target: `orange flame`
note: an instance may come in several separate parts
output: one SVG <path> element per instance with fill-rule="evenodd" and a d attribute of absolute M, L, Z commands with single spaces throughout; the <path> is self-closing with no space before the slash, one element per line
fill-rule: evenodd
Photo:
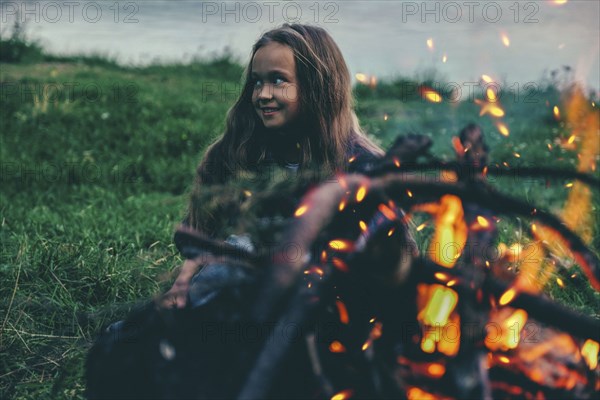
<path fill-rule="evenodd" d="M 528 319 L 528 315 L 524 310 L 518 309 L 513 312 L 506 318 L 502 320 L 498 323 L 497 320 L 501 319 L 502 311 L 498 311 L 499 315 L 492 316 L 491 320 L 497 323 L 487 325 L 488 331 L 485 340 L 485 345 L 491 350 L 500 350 L 504 351 L 516 348 L 520 341 L 520 335 Z"/>
<path fill-rule="evenodd" d="M 577 169 L 580 172 L 587 172 L 595 169 L 596 160 L 600 152 L 600 141 L 598 141 L 597 133 L 600 129 L 600 120 L 597 115 L 597 111 L 591 108 L 580 87 L 575 87 L 565 104 L 565 114 L 568 125 L 572 127 L 572 134 L 568 140 L 574 145 L 576 137 L 581 139 L 579 146 L 580 151 L 578 155 L 579 161 Z M 587 242 L 591 241 L 593 229 L 589 216 L 592 209 L 590 188 L 580 182 L 575 182 L 570 191 L 561 216 L 567 227 L 575 231 Z M 600 282 L 594 278 L 589 266 L 583 259 L 576 254 L 571 254 L 569 248 L 555 231 L 541 225 L 535 234 L 537 239 L 545 242 L 552 253 L 560 257 L 573 257 L 583 268 L 589 277 L 592 284 L 596 289 L 600 289 Z"/>
<path fill-rule="evenodd" d="M 458 295 L 454 290 L 438 284 L 429 285 L 429 299 L 425 307 L 420 312 L 418 317 L 420 321 L 430 326 L 445 325 L 447 324 L 450 313 L 454 310 L 458 301 Z"/>
<path fill-rule="evenodd" d="M 440 205 L 439 210 L 436 216 L 436 229 L 429 249 L 430 255 L 434 255 L 434 261 L 443 266 L 450 268 L 454 266 L 464 247 L 466 242 L 468 229 L 463 218 L 464 214 L 461 201 L 458 197 L 451 195 L 444 195 L 440 200 Z"/>
<path fill-rule="evenodd" d="M 598 364 L 598 353 L 600 348 L 600 344 L 593 340 L 589 339 L 585 341 L 585 342 L 581 349 L 581 353 L 584 359 L 590 370 L 594 370 Z"/>

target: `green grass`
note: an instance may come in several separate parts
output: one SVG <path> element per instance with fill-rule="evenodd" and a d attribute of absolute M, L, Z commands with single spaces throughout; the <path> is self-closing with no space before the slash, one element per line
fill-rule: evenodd
<path fill-rule="evenodd" d="M 53 58 L 34 48 L 33 54 L 16 56 L 0 64 L 0 83 L 2 186 L 0 194 L 0 398 L 29 399 L 52 398 L 64 399 L 83 398 L 83 364 L 86 352 L 99 328 L 124 316 L 133 305 L 170 286 L 173 270 L 182 262 L 172 242 L 173 229 L 183 216 L 187 192 L 203 150 L 223 129 L 225 113 L 234 100 L 243 68 L 227 54 L 213 60 L 200 60 L 188 65 L 154 65 L 142 68 L 126 68 L 100 57 Z M 375 91 L 363 86 L 356 87 L 357 111 L 364 128 L 386 147 L 399 134 L 414 132 L 432 136 L 436 156 L 451 160 L 450 137 L 469 121 L 483 125 L 494 163 L 501 163 L 574 167 L 575 155 L 556 146 L 551 153 L 547 148 L 556 138 L 569 136 L 566 128 L 552 118 L 552 106 L 558 103 L 558 92 L 550 84 L 535 94 L 539 102 L 503 101 L 512 135 L 507 139 L 498 134 L 490 116 L 479 117 L 479 108 L 471 102 L 431 104 L 417 97 L 397 98 L 397 87 L 411 80 L 380 83 Z M 509 193 L 559 211 L 568 195 L 561 181 L 548 188 L 544 182 L 502 178 L 496 186 Z M 549 288 L 550 294 L 576 308 L 597 314 L 600 298 L 586 285 L 576 284 L 576 290 Z M 508 243 L 517 239 L 518 220 L 501 225 L 501 240 Z M 600 248 L 598 232 L 594 237 L 594 249 Z M 594 221 L 599 225 L 596 200 Z"/>

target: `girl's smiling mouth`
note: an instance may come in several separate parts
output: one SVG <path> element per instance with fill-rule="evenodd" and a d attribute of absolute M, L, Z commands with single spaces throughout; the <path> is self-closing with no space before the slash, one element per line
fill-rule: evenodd
<path fill-rule="evenodd" d="M 265 116 L 269 116 L 274 114 L 281 109 L 273 107 L 261 107 L 262 114 Z"/>

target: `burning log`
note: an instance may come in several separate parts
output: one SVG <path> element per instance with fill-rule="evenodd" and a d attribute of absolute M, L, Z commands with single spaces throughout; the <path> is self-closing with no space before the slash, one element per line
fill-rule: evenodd
<path fill-rule="evenodd" d="M 365 397 L 370 398 L 593 398 L 600 382 L 597 365 L 600 336 L 600 321 L 559 305 L 508 276 L 497 273 L 504 259 L 495 259 L 488 249 L 496 247 L 495 216 L 524 217 L 550 229 L 567 245 L 596 290 L 600 289 L 600 261 L 582 239 L 553 215 L 534 206 L 501 194 L 484 181 L 486 175 L 503 172 L 486 165 L 486 147 L 474 128 L 454 141 L 460 159 L 454 164 L 432 160 L 427 151 L 432 142 L 417 135 L 397 141 L 397 147 L 365 175 L 345 175 L 311 189 L 298 203 L 273 252 L 247 252 L 215 241 L 186 227 L 178 230 L 179 242 L 226 268 L 243 268 L 251 278 L 243 288 L 243 301 L 237 292 L 222 292 L 226 303 L 212 303 L 207 310 L 162 310 L 152 313 L 152 321 L 160 321 L 161 332 L 172 339 L 165 346 L 161 335 L 146 353 L 161 352 L 162 357 L 189 352 L 215 358 L 215 353 L 203 350 L 203 344 L 182 340 L 180 311 L 197 320 L 211 318 L 228 325 L 235 321 L 256 326 L 271 324 L 264 337 L 252 343 L 215 346 L 233 358 L 228 362 L 235 365 L 227 384 L 203 367 L 196 370 L 210 376 L 186 391 L 166 390 L 162 393 L 213 395 L 236 396 L 242 399 L 293 397 L 289 390 L 301 390 L 304 397 L 340 399 Z M 419 252 L 408 223 L 416 212 L 431 214 L 433 234 L 427 250 Z M 579 179 L 583 183 L 597 185 L 597 179 L 581 173 L 537 168 L 516 171 L 521 175 Z M 422 179 L 401 174 L 418 170 L 453 171 L 454 177 Z M 310 373 L 307 381 L 292 372 L 296 369 Z M 288 244 L 293 244 L 298 256 L 288 257 Z M 289 335 L 289 327 L 298 327 L 299 336 Z M 218 310 L 239 307 L 231 315 Z M 220 369 L 225 360 L 214 361 Z M 175 320 L 172 332 L 167 326 Z M 192 322 L 187 328 L 198 329 Z"/>

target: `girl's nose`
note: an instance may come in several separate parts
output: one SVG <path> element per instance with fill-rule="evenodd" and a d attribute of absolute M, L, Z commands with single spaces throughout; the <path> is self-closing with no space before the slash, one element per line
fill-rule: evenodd
<path fill-rule="evenodd" d="M 265 84 L 260 89 L 258 94 L 258 98 L 261 100 L 269 100 L 273 98 L 273 93 L 272 86 L 270 85 Z"/>

